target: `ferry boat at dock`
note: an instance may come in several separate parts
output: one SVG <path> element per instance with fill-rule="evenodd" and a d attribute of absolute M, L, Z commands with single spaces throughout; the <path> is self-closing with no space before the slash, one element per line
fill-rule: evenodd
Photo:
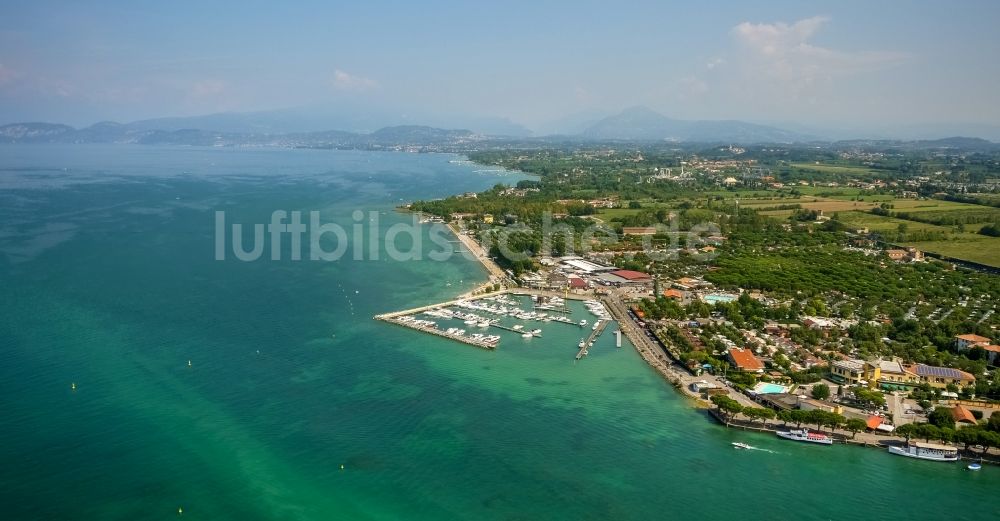
<path fill-rule="evenodd" d="M 777 431 L 776 435 L 782 438 L 797 441 L 827 445 L 832 445 L 833 439 L 825 434 L 812 432 L 807 429 L 793 429 L 789 431 Z"/>
<path fill-rule="evenodd" d="M 901 446 L 892 446 L 888 447 L 889 454 L 892 454 L 933 461 L 953 462 L 959 460 L 958 449 L 952 446 L 914 441 L 910 441 L 908 444 Z"/>

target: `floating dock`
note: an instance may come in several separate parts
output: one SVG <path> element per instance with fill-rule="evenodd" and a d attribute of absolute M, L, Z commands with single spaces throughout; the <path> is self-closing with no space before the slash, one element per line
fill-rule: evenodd
<path fill-rule="evenodd" d="M 565 314 L 572 314 L 572 312 L 569 308 L 565 306 L 561 307 L 541 307 L 533 304 L 533 311 L 540 311 L 553 312 Z"/>
<path fill-rule="evenodd" d="M 533 333 L 532 331 L 525 328 L 520 329 L 516 329 L 512 327 L 497 323 L 490 322 L 490 327 L 494 327 L 517 333 L 519 334 L 530 333 L 535 337 L 541 337 L 541 333 Z"/>
<path fill-rule="evenodd" d="M 458 305 L 463 302 L 470 302 L 508 294 L 519 296 L 530 296 L 541 292 L 518 290 L 503 290 L 484 295 L 458 298 L 450 301 L 431 304 L 414 308 L 375 315 L 372 319 L 391 323 L 419 331 L 428 333 L 485 349 L 494 350 L 497 346 L 495 339 L 488 341 L 481 338 L 474 338 L 470 335 L 451 333 L 421 322 L 408 319 L 419 314 L 443 309 Z M 520 334 L 529 333 L 534 337 L 542 337 L 541 333 L 535 333 L 526 326 L 520 329 L 501 324 L 495 319 L 481 318 L 489 323 L 489 326 Z M 607 319 L 601 319 L 597 322 L 598 327 L 591 333 L 584 348 L 577 354 L 577 359 L 582 358 L 588 344 L 598 337 L 611 320 Z M 577 323 L 563 319 L 551 320 L 551 314 L 548 320 L 533 318 L 529 320 L 550 323 L 562 323 L 576 327 Z M 545 309 L 545 311 L 570 314 L 568 307 Z M 569 298 L 575 300 L 584 300 L 580 296 L 570 295 Z M 489 314 L 496 314 L 488 310 L 477 310 Z"/>
<path fill-rule="evenodd" d="M 400 313 L 391 313 L 372 317 L 376 320 L 380 320 L 442 337 L 457 341 L 484 349 L 490 350 L 494 350 L 497 346 L 487 342 L 464 335 L 455 334 L 432 327 L 427 327 L 411 322 L 404 321 L 399 319 Z M 430 306 L 431 309 L 441 305 Z"/>
<path fill-rule="evenodd" d="M 601 318 L 597 323 L 597 327 L 592 332 L 585 342 L 582 348 L 580 348 L 574 360 L 579 360 L 586 356 L 587 351 L 591 344 L 604 330 L 612 320 Z"/>

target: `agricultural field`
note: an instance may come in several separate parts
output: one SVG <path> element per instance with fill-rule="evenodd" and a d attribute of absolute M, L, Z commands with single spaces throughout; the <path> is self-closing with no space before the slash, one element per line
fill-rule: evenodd
<path fill-rule="evenodd" d="M 790 166 L 801 171 L 816 171 L 823 173 L 857 176 L 866 176 L 878 173 L 879 172 L 868 167 L 857 165 L 831 164 L 827 163 L 792 163 Z"/>
<path fill-rule="evenodd" d="M 637 209 L 623 208 L 601 209 L 597 212 L 597 216 L 604 221 L 635 215 L 653 208 L 653 205 L 645 205 L 644 203 L 643 208 Z"/>
<path fill-rule="evenodd" d="M 858 188 L 846 187 L 812 186 L 793 186 L 792 189 L 801 194 L 805 195 L 825 197 L 842 199 L 843 198 L 852 198 L 862 196 L 869 191 Z M 894 196 L 889 195 L 881 196 L 891 198 Z M 786 187 L 781 190 L 788 190 L 790 187 Z"/>
<path fill-rule="evenodd" d="M 1000 223 L 1000 208 L 940 200 L 895 198 L 891 196 L 882 196 L 877 200 L 856 201 L 849 198 L 815 197 L 804 196 L 796 198 L 754 200 L 743 203 L 745 207 L 762 209 L 797 203 L 803 209 L 821 211 L 827 216 L 837 215 L 839 220 L 851 229 L 867 229 L 872 232 L 895 234 L 902 228 L 917 239 L 922 235 L 925 239 L 931 234 L 937 234 L 936 240 L 901 240 L 902 243 L 925 251 L 994 266 L 1000 266 L 1000 238 L 987 237 L 977 233 L 982 226 L 991 223 Z M 795 211 L 790 209 L 760 210 L 760 214 L 781 220 L 790 217 Z M 875 215 L 869 211 L 883 202 L 888 202 L 896 216 Z"/>
<path fill-rule="evenodd" d="M 862 211 L 849 211 L 839 213 L 839 220 L 849 226 L 849 228 L 856 229 L 867 228 L 873 232 L 885 232 L 898 230 L 901 224 L 905 225 L 908 230 L 913 231 L 942 232 L 940 233 L 957 233 L 953 227 L 940 226 L 936 225 L 877 215 Z M 969 232 L 968 235 L 976 235 Z"/>
<path fill-rule="evenodd" d="M 967 260 L 1000 268 L 1000 238 L 966 233 L 957 235 L 954 239 L 948 240 L 905 243 L 908 246 L 912 246 L 926 252 L 932 252 L 958 259 Z"/>

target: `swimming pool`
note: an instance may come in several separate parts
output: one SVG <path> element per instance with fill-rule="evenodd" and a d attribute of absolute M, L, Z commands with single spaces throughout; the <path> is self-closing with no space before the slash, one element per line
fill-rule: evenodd
<path fill-rule="evenodd" d="M 788 391 L 789 387 L 777 384 L 765 382 L 760 382 L 755 386 L 753 390 L 758 394 L 773 394 L 784 393 Z"/>
<path fill-rule="evenodd" d="M 708 303 L 714 304 L 720 302 L 726 303 L 731 302 L 737 300 L 738 297 L 732 295 L 720 294 L 711 294 L 703 296 L 703 300 Z"/>

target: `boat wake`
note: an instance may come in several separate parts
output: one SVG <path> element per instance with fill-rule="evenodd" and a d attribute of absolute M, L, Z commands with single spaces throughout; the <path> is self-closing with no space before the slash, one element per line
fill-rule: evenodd
<path fill-rule="evenodd" d="M 777 452 L 767 449 L 759 448 L 745 443 L 739 442 L 732 442 L 732 446 L 737 449 L 759 451 L 774 454 Z"/>

